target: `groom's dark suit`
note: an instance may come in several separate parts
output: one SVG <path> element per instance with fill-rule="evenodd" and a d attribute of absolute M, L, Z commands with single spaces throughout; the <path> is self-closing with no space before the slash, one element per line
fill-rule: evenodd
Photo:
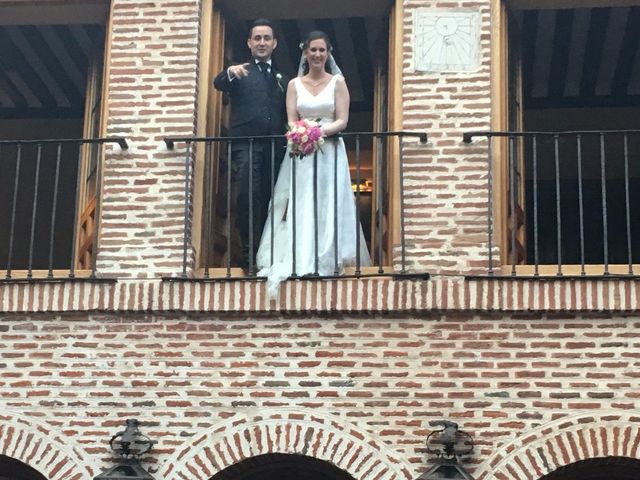
<path fill-rule="evenodd" d="M 263 73 L 257 63 L 253 60 L 249 63 L 247 76 L 230 80 L 226 69 L 214 78 L 214 87 L 229 94 L 231 101 L 231 120 L 229 136 L 246 136 L 282 135 L 286 126 L 285 92 L 288 81 L 279 75 L 273 64 L 269 73 Z M 232 141 L 232 178 L 236 200 L 236 224 L 240 236 L 243 268 L 253 265 L 267 214 L 270 197 L 271 175 L 271 142 L 253 141 L 252 158 L 250 158 L 249 141 Z M 276 173 L 282 158 L 284 141 L 276 141 L 274 162 Z M 249 214 L 251 197 L 253 216 L 253 232 L 250 232 Z M 252 170 L 252 184 L 248 183 L 250 166 Z M 250 238 L 253 238 L 253 251 L 250 253 Z"/>

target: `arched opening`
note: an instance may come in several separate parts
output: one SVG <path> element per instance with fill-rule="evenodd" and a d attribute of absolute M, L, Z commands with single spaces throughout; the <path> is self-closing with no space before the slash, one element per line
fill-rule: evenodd
<path fill-rule="evenodd" d="M 356 480 L 351 475 L 332 464 L 325 461 L 303 455 L 274 453 L 256 456 L 249 458 L 229 467 L 214 475 L 210 480 L 252 480 L 256 479 L 265 480 Z"/>
<path fill-rule="evenodd" d="M 540 480 L 637 480 L 640 476 L 640 460 L 626 457 L 606 457 L 604 458 L 595 458 L 576 462 L 559 468 L 553 472 L 540 478 Z"/>
<path fill-rule="evenodd" d="M 44 476 L 34 469 L 18 460 L 0 454 L 0 480 L 48 480 Z"/>

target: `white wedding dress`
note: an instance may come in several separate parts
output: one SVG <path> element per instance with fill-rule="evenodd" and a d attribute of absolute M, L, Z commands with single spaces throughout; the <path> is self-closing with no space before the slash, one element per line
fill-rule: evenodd
<path fill-rule="evenodd" d="M 321 150 L 317 152 L 317 202 L 314 204 L 314 155 L 291 159 L 288 150 L 281 166 L 257 255 L 258 276 L 267 276 L 270 298 L 277 298 L 280 283 L 292 275 L 302 276 L 316 273 L 316 222 L 314 218 L 314 205 L 317 210 L 317 273 L 322 276 L 343 272 L 344 267 L 356 265 L 357 236 L 359 236 L 360 266 L 370 266 L 371 261 L 357 214 L 354 194 L 352 190 L 346 150 L 343 139 L 326 139 Z M 305 89 L 299 77 L 295 78 L 297 97 L 297 110 L 300 117 L 320 121 L 326 125 L 335 119 L 335 88 L 337 75 L 336 74 L 316 97 Z M 293 170 L 292 165 L 295 161 L 295 229 L 293 212 L 294 208 Z M 337 178 L 333 175 L 337 168 Z M 295 250 L 293 245 L 295 233 Z"/>

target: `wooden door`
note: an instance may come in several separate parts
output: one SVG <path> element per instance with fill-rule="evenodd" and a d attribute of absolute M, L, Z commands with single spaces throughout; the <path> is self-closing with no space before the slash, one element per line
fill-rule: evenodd
<path fill-rule="evenodd" d="M 102 146 L 98 144 L 85 144 L 80 147 L 79 183 L 77 197 L 77 212 L 80 212 L 78 219 L 76 245 L 76 269 L 88 269 L 92 268 L 96 231 L 97 193 L 99 189 L 98 181 L 98 171 L 102 157 Z M 96 42 L 94 50 L 89 61 L 85 98 L 85 108 L 83 134 L 83 138 L 99 138 L 102 132 L 104 104 L 102 92 L 103 88 L 105 42 L 103 38 L 99 38 Z"/>
<path fill-rule="evenodd" d="M 388 200 L 389 196 L 389 152 L 387 140 L 374 138 L 372 142 L 372 171 L 373 181 L 371 217 L 371 229 L 370 236 L 371 240 L 370 251 L 375 264 L 382 265 L 387 264 L 390 257 L 389 244 L 389 204 Z M 388 130 L 388 100 L 389 85 L 387 45 L 388 41 L 384 33 L 376 44 L 376 48 L 381 54 L 377 57 L 374 67 L 373 122 L 373 132 L 383 132 Z M 379 242 L 382 242 L 382 248 L 379 248 Z"/>
<path fill-rule="evenodd" d="M 376 94 L 380 108 L 376 108 L 374 112 L 374 127 L 378 126 L 377 122 L 384 122 L 387 131 L 400 131 L 403 127 L 402 100 L 403 36 L 403 4 L 402 0 L 396 0 L 393 4 L 389 13 L 388 50 L 386 68 L 383 75 L 381 74 L 376 87 Z M 388 187 L 388 191 L 376 190 L 388 204 L 387 212 L 376 235 L 382 235 L 383 247 L 383 258 L 378 259 L 374 253 L 373 257 L 379 261 L 379 265 L 393 265 L 393 258 L 394 247 L 398 247 L 401 241 L 400 214 L 400 204 L 401 200 L 399 178 L 400 180 L 400 140 L 395 137 L 389 137 L 384 145 L 384 154 L 387 160 L 387 165 L 384 178 L 378 179 L 374 177 L 374 185 L 378 185 L 383 181 Z M 382 152 L 373 157 L 378 159 Z M 374 206 L 378 203 L 374 197 Z"/>
<path fill-rule="evenodd" d="M 508 167 L 507 177 L 508 183 L 506 192 L 507 216 L 506 241 L 508 258 L 505 259 L 507 264 L 526 264 L 526 224 L 525 201 L 524 154 L 525 137 L 513 136 L 507 139 L 506 151 Z M 519 17 L 513 12 L 508 10 L 507 15 L 508 81 L 508 101 L 507 99 L 508 130 L 512 132 L 523 132 L 523 103 L 522 56 L 522 39 Z"/>
<path fill-rule="evenodd" d="M 196 249 L 199 253 L 199 266 L 206 267 L 214 265 L 221 266 L 226 258 L 226 227 L 228 219 L 226 212 L 226 176 L 221 176 L 220 162 L 225 153 L 217 142 L 196 144 L 195 178 L 197 179 L 194 189 L 195 194 L 194 203 L 196 207 L 194 218 L 203 221 L 195 221 L 193 239 Z M 223 104 L 222 94 L 212 86 L 215 75 L 224 68 L 226 43 L 225 38 L 225 20 L 215 0 L 205 0 L 203 4 L 203 14 L 201 28 L 203 34 L 201 63 L 206 74 L 200 76 L 200 92 L 206 92 L 206 97 L 199 102 L 198 117 L 206 120 L 198 124 L 198 135 L 209 137 L 221 136 L 222 127 L 228 115 L 228 106 Z"/>

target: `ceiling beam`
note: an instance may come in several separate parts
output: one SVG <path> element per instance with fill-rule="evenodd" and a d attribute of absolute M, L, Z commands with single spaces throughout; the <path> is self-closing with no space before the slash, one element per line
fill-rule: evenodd
<path fill-rule="evenodd" d="M 33 25 L 44 24 L 106 24 L 108 15 L 110 0 L 89 0 L 77 1 L 73 0 L 61 1 L 48 1 L 18 0 L 8 1 L 0 0 L 0 24 L 5 25 L 18 25 L 29 24 Z"/>
<path fill-rule="evenodd" d="M 49 46 L 36 26 L 30 25 L 19 26 L 19 28 L 23 36 L 29 43 L 32 49 L 40 59 L 67 99 L 72 106 L 84 104 L 84 92 L 78 92 L 71 79 L 68 75 L 65 69 L 58 60 L 56 55 Z"/>
<path fill-rule="evenodd" d="M 34 69 L 29 62 L 24 59 L 18 47 L 13 41 L 7 31 L 7 29 L 0 26 L 0 57 L 5 65 L 6 71 L 15 71 L 22 79 L 41 104 L 46 107 L 51 108 L 56 107 L 56 101 L 49 89 L 40 76 Z"/>
<path fill-rule="evenodd" d="M 640 7 L 632 7 L 628 17 L 619 57 L 612 82 L 612 94 L 618 96 L 625 95 L 628 91 L 632 73 L 634 67 L 633 58 L 640 62 L 640 57 L 638 54 L 640 43 Z"/>
<path fill-rule="evenodd" d="M 554 46 L 552 54 L 548 88 L 548 95 L 552 97 L 562 97 L 564 94 L 571 42 L 571 38 L 573 29 L 573 22 L 575 10 L 571 9 L 567 9 L 557 11 L 555 29 L 553 41 Z"/>
<path fill-rule="evenodd" d="M 580 88 L 580 96 L 585 97 L 593 97 L 595 94 L 599 71 L 601 65 L 605 42 L 605 36 L 612 10 L 608 7 L 592 9 L 584 60 Z"/>
<path fill-rule="evenodd" d="M 272 20 L 290 18 L 302 19 L 303 18 L 312 19 L 357 16 L 371 16 L 388 15 L 393 0 L 326 0 L 314 2 L 301 2 L 297 0 L 273 0 L 267 1 L 245 0 L 216 0 L 216 5 L 226 12 L 232 12 L 235 17 L 243 19 L 253 19 L 261 17 L 266 17 Z"/>
<path fill-rule="evenodd" d="M 638 0 L 504 0 L 509 7 L 516 9 L 556 9 L 579 8 L 590 8 L 606 6 L 611 7 L 633 6 L 638 4 Z"/>

